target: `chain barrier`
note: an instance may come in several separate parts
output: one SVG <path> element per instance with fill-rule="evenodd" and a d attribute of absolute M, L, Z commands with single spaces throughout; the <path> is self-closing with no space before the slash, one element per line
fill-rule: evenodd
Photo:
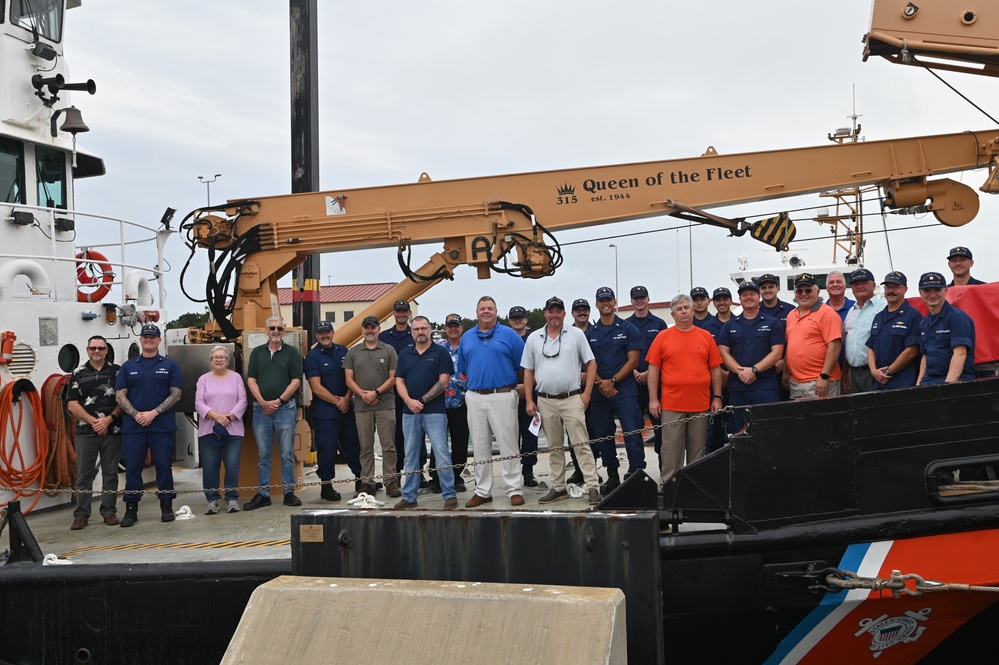
<path fill-rule="evenodd" d="M 999 586 L 986 586 L 957 583 L 949 583 L 927 580 L 917 574 L 903 574 L 898 570 L 893 570 L 889 579 L 874 577 L 860 577 L 857 573 L 828 567 L 819 574 L 825 574 L 826 587 L 816 588 L 833 593 L 854 589 L 864 589 L 876 591 L 890 591 L 895 598 L 900 598 L 904 595 L 919 596 L 932 592 L 951 591 L 970 592 L 975 591 L 982 592 L 999 593 Z M 909 586 L 908 581 L 914 582 L 913 587 Z"/>
<path fill-rule="evenodd" d="M 430 468 L 426 471 L 455 470 L 493 463 L 518 459 L 556 452 L 566 452 L 573 448 L 600 443 L 606 441 L 616 440 L 618 433 L 534 452 L 520 453 L 469 462 L 464 465 L 447 465 Z M 77 490 L 73 488 L 13 488 L 0 485 L 0 490 L 18 492 L 28 497 L 40 492 L 50 496 L 67 493 L 82 493 L 97 496 L 108 494 L 121 495 L 156 495 L 164 493 L 159 490 Z M 622 437 L 649 432 L 666 427 L 690 422 L 720 414 L 736 412 L 734 406 L 726 406 L 719 410 L 700 413 L 663 424 L 653 425 L 621 433 Z M 173 489 L 170 493 L 179 494 L 201 494 L 207 492 L 223 494 L 234 489 L 239 492 L 283 489 L 286 485 L 280 483 L 263 486 L 259 485 L 228 488 Z M 312 487 L 324 485 L 353 484 L 357 479 L 353 478 L 338 480 L 306 482 L 300 477 L 295 487 Z M 423 469 L 418 469 L 374 476 L 370 478 L 372 483 L 389 479 L 394 483 L 396 478 L 425 473 Z"/>

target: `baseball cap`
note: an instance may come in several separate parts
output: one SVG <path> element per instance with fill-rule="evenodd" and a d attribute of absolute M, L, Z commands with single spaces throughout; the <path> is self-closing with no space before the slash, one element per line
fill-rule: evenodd
<path fill-rule="evenodd" d="M 948 255 L 948 259 L 951 259 L 955 257 L 964 257 L 969 259 L 973 259 L 973 255 L 970 249 L 966 247 L 962 246 L 958 246 L 951 249 Z"/>
<path fill-rule="evenodd" d="M 896 284 L 900 285 L 907 286 L 907 280 L 906 276 L 902 273 L 898 271 L 892 271 L 886 275 L 882 284 Z"/>
<path fill-rule="evenodd" d="M 580 298 L 573 301 L 572 306 L 572 310 L 581 309 L 590 309 L 590 305 L 588 301 L 584 298 Z"/>
<path fill-rule="evenodd" d="M 717 299 L 720 297 L 727 297 L 731 298 L 731 292 L 728 288 L 724 287 L 719 287 L 714 290 L 712 296 L 713 299 Z"/>
<path fill-rule="evenodd" d="M 366 316 L 362 322 L 362 327 L 371 325 L 375 326 L 380 327 L 380 322 L 377 317 L 373 316 Z"/>
<path fill-rule="evenodd" d="M 328 321 L 319 321 L 315 327 L 315 333 L 326 332 L 333 332 L 334 328 L 332 324 Z"/>
<path fill-rule="evenodd" d="M 510 308 L 509 313 L 507 318 L 511 318 L 520 317 L 526 318 L 528 315 L 527 311 L 524 307 L 520 306 L 514 306 Z"/>
<path fill-rule="evenodd" d="M 853 271 L 850 275 L 849 282 L 851 284 L 860 281 L 875 281 L 874 274 L 869 270 L 861 268 Z"/>
<path fill-rule="evenodd" d="M 780 281 L 774 274 L 766 273 L 761 275 L 755 280 L 757 284 L 761 286 L 766 283 L 772 283 L 780 287 Z"/>
<path fill-rule="evenodd" d="M 546 301 L 545 306 L 545 312 L 549 309 L 554 306 L 565 309 L 564 303 L 561 299 L 556 296 L 553 296 Z"/>
<path fill-rule="evenodd" d="M 616 299 L 614 291 L 608 287 L 601 287 L 596 290 L 595 300 L 599 301 L 603 299 Z"/>
<path fill-rule="evenodd" d="M 215 423 L 212 429 L 212 433 L 215 439 L 221 441 L 227 441 L 230 437 L 229 433 L 225 426 L 220 423 Z"/>
<path fill-rule="evenodd" d="M 739 285 L 737 290 L 740 294 L 744 291 L 748 290 L 752 290 L 759 293 L 760 289 L 758 284 L 751 280 L 746 280 Z"/>
<path fill-rule="evenodd" d="M 794 284 L 795 287 L 802 286 L 813 286 L 817 284 L 814 276 L 809 273 L 801 273 L 795 277 Z"/>
<path fill-rule="evenodd" d="M 455 313 L 447 314 L 445 321 L 445 325 L 455 324 L 462 325 L 462 320 L 461 316 Z"/>
<path fill-rule="evenodd" d="M 411 307 L 409 302 L 405 300 L 399 300 L 394 303 L 393 310 L 396 311 L 411 311 Z"/>
<path fill-rule="evenodd" d="M 934 272 L 929 272 L 921 275 L 919 282 L 918 288 L 922 289 L 927 288 L 942 288 L 947 285 L 941 273 Z"/>
<path fill-rule="evenodd" d="M 160 329 L 156 325 L 149 323 L 143 325 L 141 329 L 140 336 L 148 336 L 161 337 L 161 333 Z"/>
<path fill-rule="evenodd" d="M 694 298 L 701 297 L 708 298 L 709 294 L 707 290 L 703 287 L 694 287 L 689 294 L 692 299 Z"/>
<path fill-rule="evenodd" d="M 644 286 L 639 285 L 632 288 L 630 292 L 630 298 L 648 297 L 649 295 L 648 289 Z"/>

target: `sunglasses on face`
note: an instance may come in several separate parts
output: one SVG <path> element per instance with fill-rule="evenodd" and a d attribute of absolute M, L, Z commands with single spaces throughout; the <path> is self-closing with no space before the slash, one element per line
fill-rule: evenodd
<path fill-rule="evenodd" d="M 284 331 L 285 329 L 284 327 L 278 326 L 272 326 L 268 327 L 269 332 L 270 331 Z"/>
<path fill-rule="evenodd" d="M 103 346 L 88 346 L 87 349 L 94 352 L 105 351 L 107 350 L 107 347 Z"/>

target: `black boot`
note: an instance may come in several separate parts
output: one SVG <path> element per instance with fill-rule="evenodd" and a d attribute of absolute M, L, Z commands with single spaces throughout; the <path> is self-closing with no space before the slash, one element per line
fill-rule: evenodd
<path fill-rule="evenodd" d="M 341 495 L 334 487 L 331 481 L 325 481 L 321 486 L 321 499 L 328 501 L 338 501 L 342 499 Z"/>
<path fill-rule="evenodd" d="M 525 465 L 522 472 L 524 484 L 524 486 L 529 487 L 537 487 L 539 484 L 534 475 L 533 466 L 529 466 Z"/>
<path fill-rule="evenodd" d="M 175 520 L 175 515 L 172 506 L 172 499 L 164 499 L 160 501 L 161 513 L 161 522 L 171 522 Z"/>
<path fill-rule="evenodd" d="M 600 486 L 600 493 L 603 497 L 609 494 L 621 484 L 618 468 L 607 468 L 608 476 L 608 480 Z"/>
<path fill-rule="evenodd" d="M 584 477 L 582 472 L 579 468 L 575 468 L 577 469 L 566 479 L 566 484 L 573 484 L 582 487 L 584 484 Z"/>
<path fill-rule="evenodd" d="M 120 527 L 131 527 L 138 521 L 137 514 L 138 502 L 126 502 L 126 509 L 124 517 L 120 520 Z"/>

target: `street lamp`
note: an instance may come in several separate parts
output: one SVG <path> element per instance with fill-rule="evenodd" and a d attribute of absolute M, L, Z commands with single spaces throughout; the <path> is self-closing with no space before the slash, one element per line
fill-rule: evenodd
<path fill-rule="evenodd" d="M 198 181 L 206 185 L 207 191 L 207 204 L 210 208 L 211 204 L 210 193 L 210 187 L 211 183 L 215 182 L 222 174 L 217 172 L 211 180 L 206 179 L 204 176 L 198 176 Z"/>
<path fill-rule="evenodd" d="M 618 262 L 618 248 L 616 244 L 611 243 L 607 246 L 614 249 L 615 273 L 615 297 L 619 297 Z"/>

